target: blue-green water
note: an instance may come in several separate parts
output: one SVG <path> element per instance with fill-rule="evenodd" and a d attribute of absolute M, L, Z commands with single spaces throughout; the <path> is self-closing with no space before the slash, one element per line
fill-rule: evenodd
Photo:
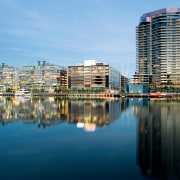
<path fill-rule="evenodd" d="M 141 179 L 178 179 L 180 175 L 180 112 L 179 114 L 180 105 L 179 101 L 158 101 L 142 99 L 108 100 L 70 100 L 49 98 L 43 99 L 34 99 L 26 100 L 21 98 L 17 99 L 13 98 L 0 98 L 0 179 L 10 179 L 17 180 L 24 179 L 28 180 L 45 179 Z"/>

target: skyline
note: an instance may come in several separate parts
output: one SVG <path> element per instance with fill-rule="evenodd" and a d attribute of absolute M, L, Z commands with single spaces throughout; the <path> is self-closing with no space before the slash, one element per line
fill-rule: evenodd
<path fill-rule="evenodd" d="M 46 0 L 46 2 L 40 1 L 23 2 L 22 0 L 0 0 L 0 24 L 0 62 L 3 62 L 9 65 L 18 66 L 37 64 L 37 61 L 45 61 L 66 66 L 82 63 L 87 59 L 95 59 L 98 61 L 107 63 L 115 67 L 125 75 L 129 61 L 128 73 L 130 77 L 136 70 L 136 27 L 139 23 L 139 19 L 143 14 L 160 9 L 167 8 L 180 8 L 180 2 L 177 0 L 172 0 L 171 2 L 157 1 L 153 0 L 145 3 L 141 0 L 133 2 L 129 0 L 125 2 L 121 0 L 90 0 L 92 1 L 84 0 L 52 1 Z"/>

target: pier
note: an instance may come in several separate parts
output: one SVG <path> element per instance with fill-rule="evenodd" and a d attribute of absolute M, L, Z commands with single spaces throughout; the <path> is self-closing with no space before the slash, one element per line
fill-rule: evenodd
<path fill-rule="evenodd" d="M 76 98 L 86 98 L 93 99 L 102 98 L 106 99 L 113 98 L 173 98 L 180 97 L 180 93 L 168 93 L 163 95 L 159 94 L 160 95 L 150 94 L 126 94 L 114 93 L 110 93 L 106 94 L 106 93 L 93 94 L 89 94 L 81 93 L 83 94 L 63 93 L 32 93 L 32 97 L 59 97 Z M 1 91 L 0 96 L 10 97 L 14 97 L 15 95 L 14 93 L 8 92 L 2 92 Z"/>

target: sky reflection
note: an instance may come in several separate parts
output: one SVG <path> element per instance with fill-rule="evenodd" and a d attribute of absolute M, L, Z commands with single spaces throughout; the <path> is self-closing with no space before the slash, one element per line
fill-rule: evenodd
<path fill-rule="evenodd" d="M 3 179 L 69 179 L 77 178 L 82 179 L 177 179 L 180 177 L 179 160 L 180 149 L 179 136 L 179 129 L 180 123 L 179 118 L 179 102 L 174 100 L 157 101 L 144 99 L 120 99 L 116 101 L 92 100 L 75 100 L 47 98 L 42 99 L 19 100 L 12 98 L 0 98 L 0 121 L 2 125 L 0 128 L 0 165 L 1 173 L 0 177 Z"/>

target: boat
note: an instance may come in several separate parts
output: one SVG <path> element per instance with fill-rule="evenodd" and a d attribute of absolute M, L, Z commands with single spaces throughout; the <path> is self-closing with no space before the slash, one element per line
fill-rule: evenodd
<path fill-rule="evenodd" d="M 15 96 L 31 96 L 31 92 L 27 91 L 29 90 L 23 89 L 21 89 L 15 92 Z"/>
<path fill-rule="evenodd" d="M 31 96 L 15 96 L 15 100 L 19 102 L 22 102 L 23 103 L 28 101 L 31 100 Z"/>
<path fill-rule="evenodd" d="M 155 96 L 165 96 L 169 94 L 162 92 L 164 93 L 158 92 L 154 92 L 150 93 L 150 95 Z"/>

